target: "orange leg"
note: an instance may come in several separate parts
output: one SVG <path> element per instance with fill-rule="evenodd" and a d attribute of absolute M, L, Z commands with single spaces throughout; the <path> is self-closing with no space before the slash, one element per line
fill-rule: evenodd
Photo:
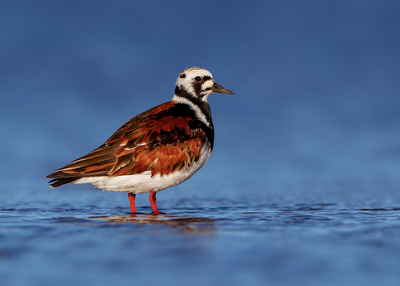
<path fill-rule="evenodd" d="M 151 192 L 149 198 L 153 211 L 153 214 L 156 215 L 160 214 L 160 213 L 157 208 L 156 201 L 156 192 L 152 191 Z"/>
<path fill-rule="evenodd" d="M 131 213 L 135 214 L 136 213 L 135 200 L 136 195 L 133 193 L 128 193 L 129 201 L 130 201 Z"/>

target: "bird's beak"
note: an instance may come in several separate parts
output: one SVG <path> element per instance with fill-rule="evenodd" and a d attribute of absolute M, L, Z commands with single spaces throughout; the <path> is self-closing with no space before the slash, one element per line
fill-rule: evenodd
<path fill-rule="evenodd" d="M 213 92 L 225 94 L 230 94 L 234 95 L 235 93 L 227 89 L 226 89 L 214 82 L 213 88 Z"/>

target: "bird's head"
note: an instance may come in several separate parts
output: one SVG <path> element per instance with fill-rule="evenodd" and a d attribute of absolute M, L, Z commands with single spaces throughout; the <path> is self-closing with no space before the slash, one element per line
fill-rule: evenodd
<path fill-rule="evenodd" d="M 191 67 L 184 70 L 178 77 L 176 82 L 175 95 L 180 96 L 184 95 L 184 97 L 189 96 L 202 101 L 207 102 L 209 95 L 213 93 L 234 94 L 231 90 L 226 89 L 214 82 L 212 74 L 207 70 L 201 67 Z"/>

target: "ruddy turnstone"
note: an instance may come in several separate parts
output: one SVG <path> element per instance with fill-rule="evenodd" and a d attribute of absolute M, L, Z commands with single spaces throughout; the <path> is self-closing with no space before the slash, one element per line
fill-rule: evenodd
<path fill-rule="evenodd" d="M 159 105 L 134 117 L 123 125 L 101 146 L 84 156 L 55 171 L 46 178 L 53 178 L 49 183 L 52 188 L 58 187 L 65 184 L 91 184 L 97 188 L 109 191 L 127 192 L 132 213 L 136 213 L 135 201 L 136 193 L 150 193 L 149 199 L 155 215 L 159 214 L 156 203 L 156 192 L 180 184 L 188 179 L 206 163 L 212 151 L 214 140 L 214 130 L 208 98 L 211 93 L 235 94 L 215 83 L 212 74 L 206 69 L 199 67 L 191 67 L 184 70 L 177 79 L 174 96 L 171 101 Z"/>

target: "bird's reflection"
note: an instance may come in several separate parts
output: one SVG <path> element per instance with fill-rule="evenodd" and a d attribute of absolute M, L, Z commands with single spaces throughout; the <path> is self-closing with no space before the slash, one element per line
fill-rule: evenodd
<path fill-rule="evenodd" d="M 138 214 L 131 214 L 124 216 L 125 215 L 102 216 L 90 217 L 90 219 L 95 220 L 107 221 L 113 224 L 128 223 L 136 223 L 146 225 L 165 225 L 179 230 L 179 232 L 191 233 L 206 234 L 210 233 L 215 232 L 216 228 L 215 220 L 209 218 L 199 217 L 180 216 L 172 215 L 160 215 Z"/>

